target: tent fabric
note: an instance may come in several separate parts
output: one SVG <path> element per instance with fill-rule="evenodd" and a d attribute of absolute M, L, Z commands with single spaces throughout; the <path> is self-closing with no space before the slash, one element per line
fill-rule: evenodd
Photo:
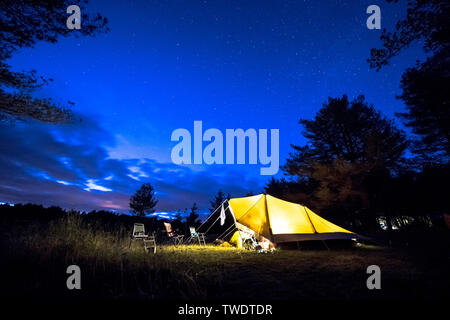
<path fill-rule="evenodd" d="M 357 237 L 354 233 L 330 222 L 316 214 L 308 208 L 304 206 L 279 199 L 269 195 L 261 194 L 254 196 L 230 199 L 228 202 L 236 222 L 254 231 L 255 233 L 264 237 L 275 243 L 300 241 L 305 240 L 351 239 Z M 233 233 L 234 243 L 240 233 Z"/>
<path fill-rule="evenodd" d="M 230 240 L 229 239 L 229 243 L 233 244 L 234 246 L 238 248 L 242 248 L 243 246 L 243 238 L 244 236 L 240 230 L 234 232 Z"/>
<path fill-rule="evenodd" d="M 257 196 L 253 196 L 244 198 L 229 199 L 229 203 L 235 216 L 236 221 L 249 228 L 258 234 L 265 236 L 270 236 L 270 226 L 265 199 L 265 195 L 261 195 Z"/>

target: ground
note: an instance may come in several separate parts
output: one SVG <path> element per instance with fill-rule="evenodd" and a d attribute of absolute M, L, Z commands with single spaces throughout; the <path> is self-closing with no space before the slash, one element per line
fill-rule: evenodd
<path fill-rule="evenodd" d="M 188 246 L 160 245 L 156 254 L 146 253 L 140 243 L 134 243 L 129 249 L 129 239 L 123 235 L 98 231 L 82 225 L 75 219 L 67 219 L 61 222 L 53 223 L 48 227 L 26 226 L 26 230 L 14 227 L 3 230 L 1 238 L 2 274 L 6 275 L 1 295 L 46 298 L 177 300 L 278 300 L 407 299 L 423 299 L 444 298 L 450 283 L 448 273 L 448 252 L 442 249 L 428 250 L 418 250 L 360 245 L 352 248 L 325 250 L 277 250 L 273 253 L 263 254 L 234 248 Z M 82 290 L 67 290 L 66 285 L 67 276 L 66 267 L 74 263 L 81 268 Z M 381 290 L 367 290 L 366 281 L 369 276 L 366 272 L 368 265 L 378 265 L 381 270 Z"/>

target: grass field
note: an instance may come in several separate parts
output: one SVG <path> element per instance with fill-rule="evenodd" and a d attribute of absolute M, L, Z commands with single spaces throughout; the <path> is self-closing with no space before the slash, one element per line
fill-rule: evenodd
<path fill-rule="evenodd" d="M 29 224 L 2 226 L 1 241 L 1 267 L 4 278 L 2 285 L 2 295 L 46 298 L 119 299 L 184 300 L 256 299 L 270 300 L 329 299 L 422 299 L 445 298 L 450 283 L 448 273 L 449 260 L 447 251 L 440 249 L 420 251 L 360 245 L 346 250 L 277 250 L 273 253 L 262 254 L 233 248 L 160 245 L 156 254 L 144 252 L 142 244 L 136 242 L 129 249 L 129 239 L 124 232 L 108 233 L 83 224 L 77 217 L 70 216 L 62 220 L 47 225 Z M 73 263 L 81 267 L 82 290 L 67 290 L 66 285 L 66 267 Z M 366 267 L 373 264 L 381 268 L 381 290 L 368 290 L 366 286 Z"/>

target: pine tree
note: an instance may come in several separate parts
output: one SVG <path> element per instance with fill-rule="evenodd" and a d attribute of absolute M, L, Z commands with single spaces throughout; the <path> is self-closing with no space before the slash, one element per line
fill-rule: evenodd
<path fill-rule="evenodd" d="M 211 213 L 215 211 L 225 200 L 229 200 L 230 198 L 230 194 L 227 194 L 227 195 L 220 189 L 219 188 L 218 192 L 213 201 L 210 202 L 211 205 L 210 210 Z"/>
<path fill-rule="evenodd" d="M 153 187 L 150 183 L 144 183 L 136 192 L 130 199 L 130 203 L 129 205 L 132 210 L 133 214 L 142 217 L 148 214 L 155 212 L 154 209 L 158 201 L 155 197 L 155 191 Z"/>
<path fill-rule="evenodd" d="M 197 203 L 194 203 L 186 220 L 187 227 L 195 227 L 199 225 L 200 223 L 200 221 L 198 219 L 199 215 L 198 212 L 198 208 L 196 204 Z"/>

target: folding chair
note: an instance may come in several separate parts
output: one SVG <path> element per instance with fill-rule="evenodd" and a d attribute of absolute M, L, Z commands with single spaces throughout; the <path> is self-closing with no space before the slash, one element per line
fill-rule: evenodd
<path fill-rule="evenodd" d="M 144 249 L 147 253 L 149 248 L 153 247 L 153 252 L 156 253 L 156 239 L 154 233 L 150 235 L 145 234 L 145 229 L 144 224 L 140 223 L 134 223 L 133 230 L 130 240 L 129 247 L 130 249 L 132 241 L 138 240 L 142 240 L 142 241 L 144 245 Z"/>
<path fill-rule="evenodd" d="M 178 235 L 174 232 L 170 223 L 168 223 L 164 222 L 164 224 L 166 232 L 168 238 L 173 241 L 175 245 L 179 245 L 182 244 L 184 237 L 184 235 Z"/>
<path fill-rule="evenodd" d="M 153 252 L 155 255 L 156 251 L 156 246 L 157 248 L 156 241 L 156 237 L 154 231 L 152 234 L 148 236 L 148 238 L 143 240 L 144 244 L 144 248 L 147 253 L 149 249 L 149 248 L 153 248 Z"/>
<path fill-rule="evenodd" d="M 205 234 L 203 233 L 198 233 L 195 228 L 196 227 L 189 227 L 190 232 L 190 236 L 188 240 L 191 243 L 198 240 L 200 246 L 202 245 L 206 246 Z"/>

